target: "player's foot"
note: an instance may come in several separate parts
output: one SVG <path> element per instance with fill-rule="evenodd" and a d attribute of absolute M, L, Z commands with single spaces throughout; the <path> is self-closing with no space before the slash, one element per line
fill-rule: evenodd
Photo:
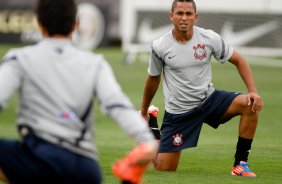
<path fill-rule="evenodd" d="M 156 118 L 158 117 L 159 110 L 157 106 L 153 105 L 150 105 L 148 109 L 148 113 L 152 115 Z"/>
<path fill-rule="evenodd" d="M 154 105 L 150 105 L 148 109 L 148 113 L 150 117 L 149 120 L 149 127 L 151 131 L 154 135 L 154 137 L 158 140 L 160 140 L 160 135 L 161 137 L 160 131 L 158 126 L 158 122 L 157 119 L 159 111 L 158 107 L 157 107 Z"/>
<path fill-rule="evenodd" d="M 115 163 L 112 168 L 112 172 L 121 180 L 123 184 L 135 184 L 139 183 L 142 179 L 142 177 L 147 167 L 151 162 L 152 157 L 155 153 L 152 152 L 152 146 L 144 144 L 141 144 L 134 148 L 129 154 L 129 155 L 122 159 L 116 162 Z"/>
<path fill-rule="evenodd" d="M 240 161 L 239 165 L 235 166 L 232 170 L 231 174 L 233 175 L 247 177 L 256 177 L 256 174 L 251 171 L 249 167 L 249 163 L 244 161 Z"/>

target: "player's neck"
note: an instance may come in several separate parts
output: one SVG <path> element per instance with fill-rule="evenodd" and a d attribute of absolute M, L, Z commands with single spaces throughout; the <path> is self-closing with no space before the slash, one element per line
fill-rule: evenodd
<path fill-rule="evenodd" d="M 48 31 L 44 25 L 42 23 L 38 22 L 40 30 L 43 36 L 43 38 L 48 38 L 63 39 L 70 39 L 71 41 L 72 37 L 72 32 L 74 31 L 75 27 L 76 24 L 75 23 L 71 32 L 65 35 L 61 34 L 54 34 L 50 35 Z"/>
<path fill-rule="evenodd" d="M 48 38 L 63 39 L 70 39 L 71 40 L 72 39 L 72 35 L 71 34 L 67 35 L 63 35 L 57 34 L 51 36 L 47 34 L 48 35 L 43 35 L 44 38 Z"/>
<path fill-rule="evenodd" d="M 173 29 L 172 32 L 172 34 L 176 41 L 181 43 L 185 43 L 191 40 L 193 35 L 193 30 L 192 30 L 188 32 L 183 32 Z"/>

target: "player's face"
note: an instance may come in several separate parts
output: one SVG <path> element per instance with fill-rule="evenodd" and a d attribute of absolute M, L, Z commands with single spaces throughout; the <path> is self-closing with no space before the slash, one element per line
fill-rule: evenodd
<path fill-rule="evenodd" d="M 172 12 L 170 12 L 170 19 L 174 25 L 174 28 L 176 32 L 186 33 L 192 31 L 193 29 L 193 27 L 198 17 L 198 16 L 193 7 L 193 4 L 189 2 L 177 2 Z"/>

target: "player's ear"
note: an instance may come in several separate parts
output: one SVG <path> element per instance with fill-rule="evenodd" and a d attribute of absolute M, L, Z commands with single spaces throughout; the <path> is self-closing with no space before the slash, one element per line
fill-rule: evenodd
<path fill-rule="evenodd" d="M 172 20 L 173 12 L 170 11 L 169 13 L 169 17 L 172 22 Z"/>
<path fill-rule="evenodd" d="M 195 17 L 195 21 L 198 21 L 198 13 L 196 13 Z"/>
<path fill-rule="evenodd" d="M 80 23 L 79 19 L 77 19 L 74 24 L 72 28 L 72 32 L 76 31 L 77 30 L 78 30 Z"/>

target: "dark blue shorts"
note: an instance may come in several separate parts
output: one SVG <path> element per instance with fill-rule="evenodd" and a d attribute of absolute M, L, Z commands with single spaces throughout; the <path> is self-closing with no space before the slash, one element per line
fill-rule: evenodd
<path fill-rule="evenodd" d="M 11 184 L 64 184 L 98 184 L 102 183 L 102 176 L 100 167 L 96 161 L 90 158 L 81 156 L 73 153 L 56 145 L 47 142 L 32 135 L 29 135 L 25 137 L 23 142 L 7 140 L 0 140 L 0 167 Z"/>
<path fill-rule="evenodd" d="M 199 136 L 203 123 L 206 123 L 212 127 L 216 129 L 219 125 L 228 121 L 229 119 L 222 120 L 220 118 L 228 108 L 236 96 L 240 95 L 240 93 L 222 91 L 216 90 L 207 100 L 200 105 L 194 109 L 186 113 L 180 114 L 173 114 L 165 112 L 161 129 L 161 134 L 160 147 L 159 152 L 170 152 L 179 151 L 191 147 L 196 147 L 198 142 Z"/>

